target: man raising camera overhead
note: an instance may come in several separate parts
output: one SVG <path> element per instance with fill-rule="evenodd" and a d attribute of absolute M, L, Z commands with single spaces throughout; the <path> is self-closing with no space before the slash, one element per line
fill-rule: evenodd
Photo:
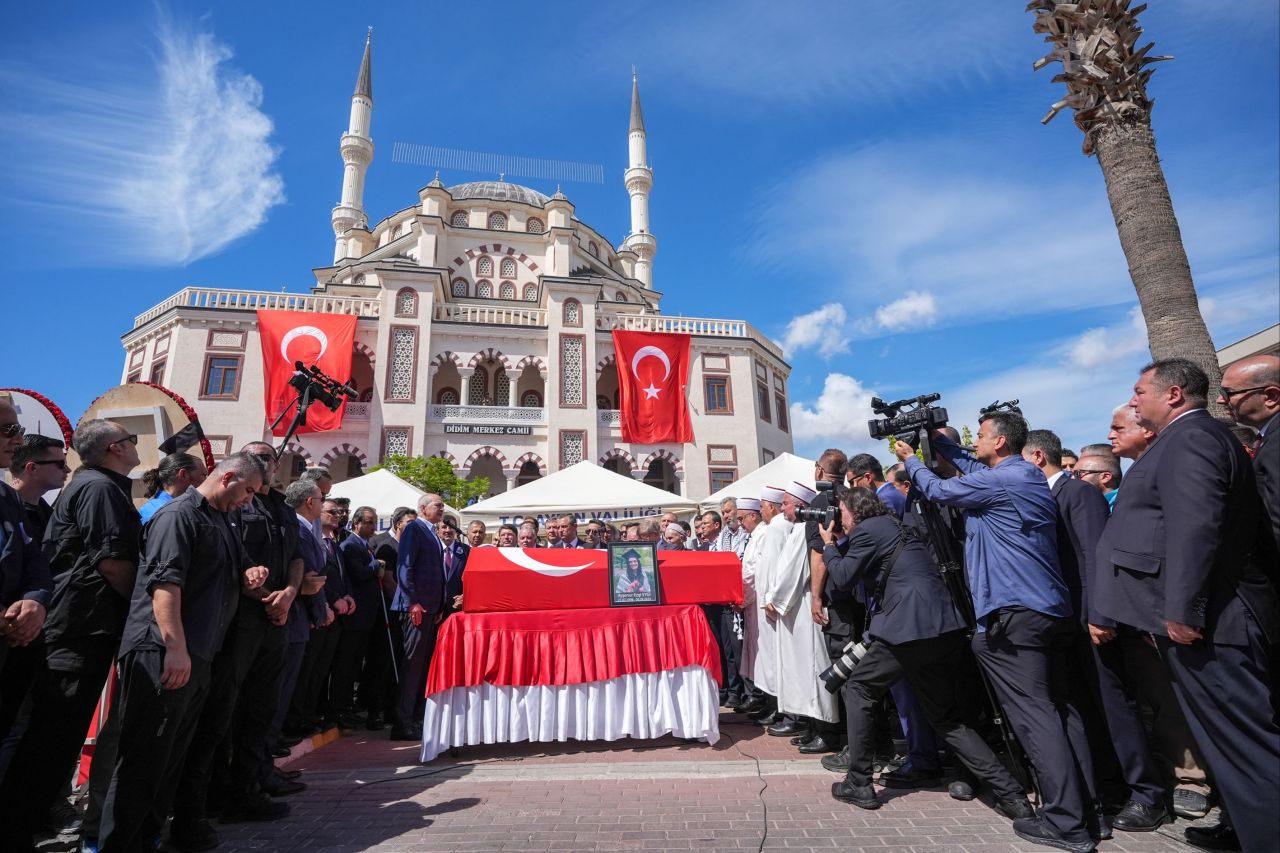
<path fill-rule="evenodd" d="M 962 509 L 966 520 L 965 564 L 978 626 L 971 643 L 1014 729 L 1038 770 L 1044 807 L 1039 817 L 1014 820 L 1014 831 L 1024 839 L 1068 850 L 1091 851 L 1103 831 L 1094 809 L 1093 773 L 1081 718 L 1069 704 L 1063 659 L 1074 639 L 1072 612 L 1058 562 L 1055 502 L 1043 475 L 1020 455 L 1028 433 L 1025 420 L 1014 412 L 996 411 L 985 415 L 975 440 L 975 452 L 972 456 L 938 429 L 931 434 L 935 450 L 959 469 L 964 476 L 943 481 L 919 461 L 912 446 L 900 440 L 895 443 L 894 454 L 905 463 L 910 479 L 928 500 Z"/>

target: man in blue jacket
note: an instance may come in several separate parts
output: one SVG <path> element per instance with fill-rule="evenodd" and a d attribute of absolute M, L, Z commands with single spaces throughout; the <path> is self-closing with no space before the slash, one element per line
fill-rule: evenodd
<path fill-rule="evenodd" d="M 397 588 L 391 607 L 400 621 L 404 639 L 404 667 L 400 674 L 399 699 L 394 714 L 391 736 L 392 740 L 417 740 L 421 738 L 421 724 L 425 698 L 425 687 L 439 624 L 447 613 L 446 582 L 444 571 L 443 544 L 435 529 L 444 515 L 444 503 L 440 495 L 423 494 L 418 503 L 418 519 L 407 525 L 401 535 L 396 568 Z"/>

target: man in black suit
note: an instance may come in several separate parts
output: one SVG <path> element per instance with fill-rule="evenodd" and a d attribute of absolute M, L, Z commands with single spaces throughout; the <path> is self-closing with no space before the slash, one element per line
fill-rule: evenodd
<path fill-rule="evenodd" d="M 1247 850 L 1280 850 L 1280 734 L 1274 706 L 1271 646 L 1280 639 L 1280 605 L 1268 573 L 1274 571 L 1277 545 L 1269 532 L 1250 459 L 1229 428 L 1207 414 L 1208 379 L 1200 368 L 1183 358 L 1156 361 L 1143 369 L 1130 402 L 1143 425 L 1157 434 L 1156 440 L 1127 473 L 1112 516 L 1098 547 L 1097 595 L 1090 600 L 1103 615 L 1152 633 L 1225 807 L 1230 811 L 1240 843 Z"/>
<path fill-rule="evenodd" d="M 354 611 L 344 617 L 342 631 L 334 657 L 329 712 L 341 728 L 354 728 L 363 723 L 353 715 L 353 688 L 365 657 L 375 655 L 375 645 L 379 648 L 386 644 L 384 610 L 379 572 L 381 566 L 374 552 L 371 540 L 377 525 L 377 512 L 371 507 L 363 506 L 356 509 L 351 518 L 351 533 L 337 546 L 351 597 L 356 601 Z M 365 668 L 363 678 L 375 680 L 376 684 L 362 683 L 360 688 L 370 696 L 382 692 L 385 676 L 380 672 L 372 672 Z"/>
<path fill-rule="evenodd" d="M 1254 449 L 1253 464 L 1259 490 L 1269 517 L 1273 535 L 1280 548 L 1280 356 L 1262 355 L 1243 359 L 1232 364 L 1224 372 L 1217 402 L 1227 408 L 1236 422 L 1259 430 L 1260 438 Z"/>
<path fill-rule="evenodd" d="M 1118 653 L 1118 647 L 1092 644 L 1088 630 L 1092 577 L 1095 573 L 1097 545 L 1109 518 L 1108 504 L 1099 490 L 1063 470 L 1061 440 L 1050 430 L 1031 430 L 1021 454 L 1044 473 L 1057 506 L 1057 545 L 1062 572 L 1080 628 L 1069 664 L 1071 697 L 1082 718 L 1101 797 L 1123 806 L 1112 821 L 1112 826 L 1125 831 L 1150 832 L 1173 820 L 1168 807 L 1170 793 L 1154 761 L 1138 706 L 1126 686 L 1124 659 Z"/>
<path fill-rule="evenodd" d="M 857 663 L 843 689 L 848 728 L 849 768 L 845 779 L 832 786 L 832 797 L 869 810 L 880 806 L 871 783 L 871 766 L 874 746 L 873 705 L 903 676 L 913 689 L 927 718 L 965 767 L 993 788 L 997 810 L 1011 818 L 1027 818 L 1033 813 L 1023 791 L 975 730 L 975 710 L 955 675 L 965 671 L 966 627 L 926 546 L 896 520 L 895 514 L 870 489 L 855 487 L 841 497 L 842 524 L 849 538 L 844 554 L 835 545 L 834 524 L 820 528 L 824 546 L 822 558 L 834 589 L 848 591 L 862 584 L 872 617 L 863 641 L 867 653 Z"/>
<path fill-rule="evenodd" d="M 447 515 L 437 524 L 437 532 L 443 544 L 443 562 L 445 585 L 445 616 L 462 609 L 463 574 L 471 547 L 460 540 L 460 531 L 454 518 Z"/>

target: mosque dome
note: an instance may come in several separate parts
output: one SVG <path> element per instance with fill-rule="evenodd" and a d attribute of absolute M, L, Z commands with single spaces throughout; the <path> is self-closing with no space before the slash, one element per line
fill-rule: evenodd
<path fill-rule="evenodd" d="M 481 181 L 464 183 L 447 188 L 447 192 L 456 200 L 467 199 L 488 199 L 519 203 L 541 208 L 550 200 L 545 194 L 521 185 L 502 181 Z"/>

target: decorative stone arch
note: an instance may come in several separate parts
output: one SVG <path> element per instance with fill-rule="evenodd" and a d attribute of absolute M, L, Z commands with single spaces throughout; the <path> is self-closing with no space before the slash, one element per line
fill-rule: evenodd
<path fill-rule="evenodd" d="M 467 365 L 467 369 L 475 369 L 479 367 L 482 362 L 491 359 L 495 360 L 501 364 L 504 370 L 511 370 L 511 365 L 507 356 L 500 351 L 493 348 L 489 348 L 473 355 Z"/>
<path fill-rule="evenodd" d="M 516 370 L 521 373 L 527 366 L 534 366 L 545 380 L 547 373 L 547 367 L 543 359 L 535 355 L 527 355 L 517 364 Z"/>
<path fill-rule="evenodd" d="M 455 456 L 446 450 L 440 450 L 433 454 L 432 453 L 432 458 L 440 458 L 445 459 L 455 468 L 457 468 L 457 461 Z"/>
<path fill-rule="evenodd" d="M 460 370 L 462 369 L 462 363 L 460 357 L 451 351 L 443 351 L 435 356 L 430 363 L 430 370 L 433 375 L 446 364 L 451 363 Z"/>
<path fill-rule="evenodd" d="M 290 442 L 284 446 L 281 452 L 282 456 L 286 454 L 293 454 L 303 459 L 308 466 L 311 466 L 312 460 L 311 454 L 301 445 L 295 442 Z"/>
<path fill-rule="evenodd" d="M 472 452 L 465 461 L 462 467 L 469 470 L 477 460 L 485 456 L 490 456 L 496 459 L 504 469 L 510 467 L 504 454 L 496 448 L 491 446 L 484 446 Z"/>
<path fill-rule="evenodd" d="M 643 470 L 648 470 L 654 461 L 661 459 L 666 461 L 671 465 L 674 472 L 678 477 L 683 477 L 684 469 L 682 462 L 672 451 L 661 449 L 650 454 L 645 460 L 643 464 Z"/>
<path fill-rule="evenodd" d="M 611 365 L 616 365 L 616 355 L 611 353 L 603 357 L 597 364 L 597 379 L 602 374 L 605 369 Z"/>
<path fill-rule="evenodd" d="M 367 468 L 368 460 L 366 454 L 357 447 L 344 442 L 331 448 L 324 456 L 321 461 L 321 466 L 326 467 L 330 465 L 338 456 L 345 455 L 353 456 L 359 459 L 362 466 Z"/>
<path fill-rule="evenodd" d="M 368 360 L 371 366 L 376 366 L 376 358 L 375 351 L 367 345 L 357 340 L 353 345 L 353 351 L 364 355 Z"/>
<path fill-rule="evenodd" d="M 600 466 L 604 467 L 612 459 L 619 458 L 626 462 L 633 471 L 638 469 L 639 466 L 634 457 L 630 452 L 623 448 L 614 447 L 599 458 L 598 462 Z"/>
<path fill-rule="evenodd" d="M 512 467 L 519 473 L 524 464 L 531 462 L 536 464 L 539 472 L 539 476 L 546 476 L 548 471 L 545 461 L 536 453 L 531 451 L 524 454 L 517 459 Z"/>
<path fill-rule="evenodd" d="M 481 256 L 487 254 L 493 255 L 499 262 L 504 257 L 512 257 L 532 274 L 538 274 L 539 266 L 533 258 L 516 248 L 497 243 L 485 243 L 471 249 L 453 259 L 452 266 L 448 267 L 448 272 L 451 277 L 460 269 L 466 267 L 469 261 L 475 261 Z"/>

